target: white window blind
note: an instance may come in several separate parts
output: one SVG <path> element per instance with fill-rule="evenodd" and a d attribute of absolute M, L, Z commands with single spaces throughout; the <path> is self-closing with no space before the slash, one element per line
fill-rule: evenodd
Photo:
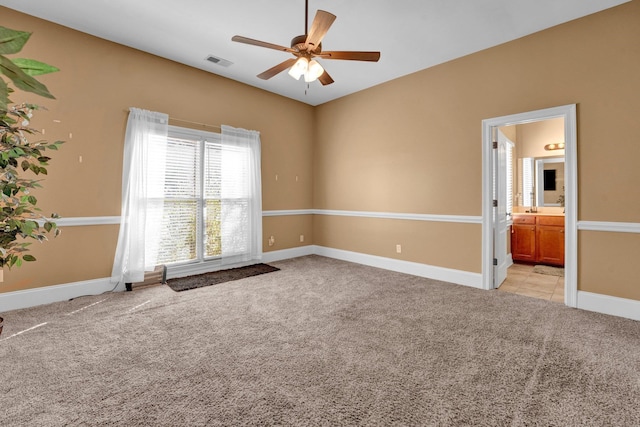
<path fill-rule="evenodd" d="M 213 257 L 221 255 L 221 183 L 222 179 L 221 172 L 221 147 L 219 142 L 205 141 L 204 144 L 205 155 L 204 182 L 204 229 L 207 231 L 204 236 L 204 253 L 206 257 Z"/>
<path fill-rule="evenodd" d="M 197 236 L 200 211 L 199 207 L 201 182 L 200 175 L 200 142 L 196 140 L 176 137 L 170 133 L 166 143 L 166 156 L 164 171 L 154 169 L 154 173 L 159 175 L 164 172 L 164 186 L 162 196 L 164 204 L 161 229 L 160 248 L 158 258 L 158 263 L 165 264 L 194 260 L 198 259 L 197 246 Z"/>
<path fill-rule="evenodd" d="M 533 206 L 533 190 L 534 186 L 533 181 L 533 158 L 523 158 L 522 161 L 522 202 L 522 206 Z"/>
<path fill-rule="evenodd" d="M 220 134 L 173 127 L 169 127 L 169 134 L 166 143 L 166 162 L 152 173 L 164 178 L 164 187 L 157 198 L 164 203 L 158 263 L 173 264 L 203 261 L 224 257 L 230 257 L 238 261 L 244 261 L 255 256 L 242 256 L 256 249 L 249 242 L 261 240 L 261 236 L 251 239 L 259 230 L 251 225 L 250 219 L 255 216 L 256 196 L 258 201 L 262 199 L 251 191 L 250 179 L 260 173 L 259 166 L 249 160 L 255 157 L 255 153 L 250 153 L 251 147 L 245 144 L 224 144 Z M 261 215 L 261 203 L 258 203 L 260 211 L 256 214 Z"/>
<path fill-rule="evenodd" d="M 511 142 L 507 142 L 506 147 L 506 194 L 507 198 L 506 203 L 506 212 L 507 216 L 511 216 L 513 212 L 513 200 L 514 196 L 513 187 L 513 150 L 514 146 Z"/>

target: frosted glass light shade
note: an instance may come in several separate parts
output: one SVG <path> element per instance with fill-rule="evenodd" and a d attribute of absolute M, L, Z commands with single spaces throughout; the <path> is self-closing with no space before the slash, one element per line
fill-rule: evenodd
<path fill-rule="evenodd" d="M 315 60 L 311 60 L 308 65 L 308 69 L 305 74 L 305 82 L 312 82 L 316 80 L 324 73 L 324 68 Z"/>
<path fill-rule="evenodd" d="M 297 80 L 304 74 L 307 72 L 309 66 L 309 62 L 305 57 L 300 57 L 294 64 L 289 71 L 288 74 L 292 77 Z"/>

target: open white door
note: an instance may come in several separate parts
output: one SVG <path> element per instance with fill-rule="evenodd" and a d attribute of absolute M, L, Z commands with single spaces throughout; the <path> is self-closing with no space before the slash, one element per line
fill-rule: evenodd
<path fill-rule="evenodd" d="M 508 224 L 507 211 L 507 162 L 508 144 L 510 143 L 504 134 L 496 128 L 494 130 L 496 137 L 497 144 L 494 150 L 494 207 L 493 211 L 494 227 L 494 288 L 498 288 L 506 279 L 508 266 L 507 249 Z"/>

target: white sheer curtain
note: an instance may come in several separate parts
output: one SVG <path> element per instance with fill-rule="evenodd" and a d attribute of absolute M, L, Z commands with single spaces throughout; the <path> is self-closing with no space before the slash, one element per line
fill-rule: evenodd
<path fill-rule="evenodd" d="M 164 188 L 164 177 L 149 172 L 149 164 L 158 165 L 165 163 L 169 115 L 130 107 L 124 146 L 123 168 L 121 222 L 111 281 L 118 284 L 121 289 L 125 283 L 141 282 L 144 278 L 144 272 L 152 270 L 156 264 L 159 242 L 145 236 L 159 236 L 163 207 L 162 196 Z M 164 167 L 155 167 L 152 169 L 164 171 Z"/>
<path fill-rule="evenodd" d="M 223 124 L 222 129 L 221 178 L 221 265 L 227 265 L 261 260 L 262 254 L 262 209 L 261 186 L 261 145 L 259 132 L 235 128 Z"/>

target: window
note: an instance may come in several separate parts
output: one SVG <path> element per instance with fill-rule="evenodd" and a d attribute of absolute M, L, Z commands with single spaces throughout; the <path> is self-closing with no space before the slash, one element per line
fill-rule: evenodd
<path fill-rule="evenodd" d="M 118 285 L 144 281 L 144 272 L 153 270 L 158 263 L 170 264 L 169 274 L 186 275 L 213 271 L 222 267 L 246 265 L 260 260 L 262 255 L 261 153 L 259 132 L 222 125 L 220 134 L 209 133 L 168 126 L 169 115 L 131 107 L 129 113 L 124 144 L 122 195 L 122 215 L 111 280 Z"/>
<path fill-rule="evenodd" d="M 507 217 L 511 217 L 513 213 L 513 200 L 514 196 L 513 187 L 513 157 L 514 145 L 511 141 L 507 141 L 506 148 L 506 211 Z"/>
<path fill-rule="evenodd" d="M 252 194 L 247 189 L 247 182 L 252 174 L 248 153 L 250 147 L 240 144 L 223 144 L 221 134 L 194 130 L 170 126 L 167 140 L 157 140 L 154 144 L 165 144 L 166 155 L 164 160 L 150 166 L 148 177 L 158 183 L 150 199 L 152 203 L 162 205 L 160 235 L 158 246 L 158 264 L 176 264 L 207 261 L 224 256 L 241 256 L 251 251 L 251 227 L 248 223 L 252 207 Z M 152 244 L 153 236 L 147 236 L 147 244 Z"/>
<path fill-rule="evenodd" d="M 522 172 L 521 183 L 522 181 L 522 206 L 533 206 L 534 188 L 533 177 L 534 171 L 533 158 L 523 158 L 522 161 L 522 167 L 520 168 Z"/>

